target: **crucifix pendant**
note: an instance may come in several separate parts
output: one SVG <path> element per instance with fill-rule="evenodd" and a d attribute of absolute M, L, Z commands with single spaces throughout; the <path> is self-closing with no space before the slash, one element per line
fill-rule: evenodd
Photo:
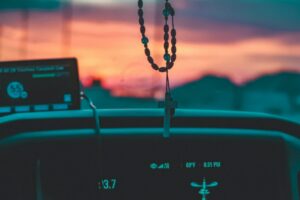
<path fill-rule="evenodd" d="M 163 102 L 159 102 L 159 107 L 162 108 L 164 107 L 164 131 L 163 136 L 166 138 L 170 137 L 170 133 L 171 119 L 175 112 L 175 108 L 177 107 L 177 102 L 173 100 L 170 93 L 168 92 L 166 92 L 165 97 L 165 101 Z"/>

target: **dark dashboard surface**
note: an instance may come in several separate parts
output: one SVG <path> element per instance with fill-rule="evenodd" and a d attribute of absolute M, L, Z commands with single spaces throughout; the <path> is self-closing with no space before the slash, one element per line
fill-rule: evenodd
<path fill-rule="evenodd" d="M 134 200 L 143 199 L 185 199 L 189 200 L 250 199 L 264 200 L 268 199 L 279 200 L 298 199 L 298 189 L 297 176 L 299 169 L 299 141 L 297 137 L 298 124 L 267 115 L 240 113 L 224 113 L 179 111 L 174 117 L 181 126 L 171 128 L 171 134 L 169 138 L 163 138 L 163 129 L 158 126 L 151 126 L 144 121 L 144 127 L 138 126 L 125 126 L 127 121 L 119 122 L 114 118 L 139 118 L 142 122 L 144 117 L 161 121 L 161 111 L 103 111 L 99 112 L 100 119 L 106 120 L 106 126 L 102 126 L 99 136 L 94 130 L 92 121 L 93 117 L 90 112 L 63 113 L 43 114 L 30 114 L 25 118 L 18 116 L 10 116 L 0 120 L 0 127 L 5 127 L 9 124 L 20 123 L 28 124 L 23 131 L 13 131 L 6 134 L 3 128 L 0 156 L 1 165 L 0 176 L 0 193 L 4 199 L 106 199 L 113 200 L 130 199 Z M 222 118 L 233 121 L 238 119 L 243 121 L 247 124 L 255 123 L 266 126 L 263 130 L 247 127 L 242 128 L 240 123 L 235 127 L 215 127 L 205 126 L 205 119 L 220 125 Z M 55 130 L 52 126 L 49 130 L 34 129 L 31 125 L 36 118 L 46 121 L 50 120 L 60 120 L 60 129 Z M 272 126 L 267 126 L 267 122 L 272 120 L 291 125 L 287 127 L 281 126 L 281 130 L 287 129 L 294 134 L 288 134 L 283 131 L 277 130 Z M 194 120 L 198 119 L 198 125 L 183 127 L 183 119 L 187 122 L 190 116 Z M 81 119 L 88 124 L 76 124 L 74 129 L 64 125 Z M 116 127 L 107 126 L 116 120 Z"/>

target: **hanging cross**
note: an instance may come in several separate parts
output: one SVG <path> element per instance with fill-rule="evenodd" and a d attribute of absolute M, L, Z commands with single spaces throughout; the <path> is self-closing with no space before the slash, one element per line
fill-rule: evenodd
<path fill-rule="evenodd" d="M 171 119 L 175 111 L 175 109 L 177 106 L 177 102 L 173 100 L 170 93 L 168 92 L 166 92 L 165 97 L 165 101 L 159 102 L 159 107 L 165 109 L 164 122 L 164 131 L 163 136 L 166 138 L 170 137 L 170 133 Z"/>

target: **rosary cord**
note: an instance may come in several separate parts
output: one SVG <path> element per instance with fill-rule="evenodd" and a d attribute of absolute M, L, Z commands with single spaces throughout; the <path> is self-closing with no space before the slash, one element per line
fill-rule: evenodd
<path fill-rule="evenodd" d="M 165 92 L 166 94 L 170 94 L 171 93 L 170 86 L 169 74 L 169 70 L 167 70 L 166 73 L 166 81 Z"/>

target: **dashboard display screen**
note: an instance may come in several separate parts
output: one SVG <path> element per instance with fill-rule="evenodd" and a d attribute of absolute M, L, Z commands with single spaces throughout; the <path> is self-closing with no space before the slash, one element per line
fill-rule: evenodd
<path fill-rule="evenodd" d="M 77 64 L 76 59 L 57 59 L 53 60 L 35 60 L 27 61 L 5 62 L 0 62 L 0 115 L 11 114 L 9 113 L 31 112 L 35 112 L 57 110 L 62 110 L 79 109 L 80 106 L 79 101 L 79 84 Z"/>
<path fill-rule="evenodd" d="M 151 200 L 155 199 L 164 200 L 254 200 L 289 200 L 289 185 L 283 143 L 280 139 L 265 139 L 220 137 L 190 136 L 173 136 L 168 139 L 156 136 L 127 136 L 102 136 L 98 148 L 95 141 L 83 143 L 74 143 L 66 142 L 38 146 L 38 154 L 39 167 L 35 167 L 35 159 L 31 162 L 22 146 L 16 153 L 16 157 L 11 154 L 3 153 L 4 157 L 10 157 L 1 161 L 0 181 L 2 185 L 0 189 L 1 195 L 5 194 L 12 199 L 35 199 L 35 194 L 40 193 L 46 199 L 64 200 L 68 199 L 77 200 L 87 199 L 92 200 Z M 21 193 L 23 198 L 17 198 Z M 33 148 L 32 143 L 29 148 Z"/>
<path fill-rule="evenodd" d="M 156 139 L 149 140 L 145 139 L 136 140 L 126 138 L 118 139 L 104 140 L 103 145 L 102 169 L 98 183 L 98 189 L 100 193 L 101 199 L 120 200 L 126 199 L 135 200 L 171 199 L 198 200 L 223 200 L 227 199 L 240 200 L 263 200 L 270 199 L 274 200 L 279 199 L 283 196 L 285 183 L 281 176 L 284 172 L 283 165 L 279 158 L 282 156 L 282 150 L 279 141 L 263 141 L 249 140 L 245 142 L 242 140 L 218 140 L 193 137 L 174 137 L 166 140 Z"/>

